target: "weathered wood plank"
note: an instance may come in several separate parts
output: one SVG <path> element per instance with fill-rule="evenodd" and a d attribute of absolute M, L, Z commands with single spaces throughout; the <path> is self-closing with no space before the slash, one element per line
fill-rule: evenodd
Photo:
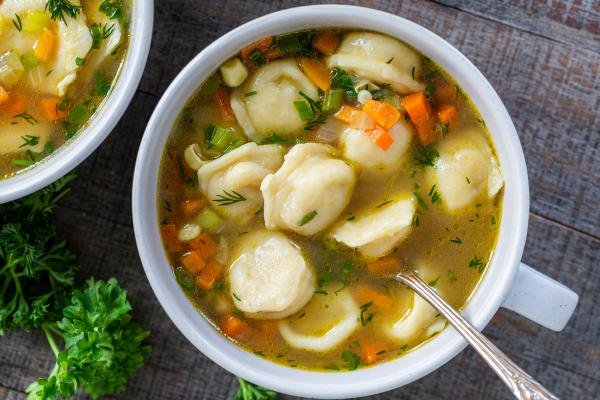
<path fill-rule="evenodd" d="M 0 384 L 0 400 L 24 400 L 26 397 L 24 393 L 17 391 L 12 390 L 8 388 L 2 387 Z"/>
<path fill-rule="evenodd" d="M 490 19 L 498 21 L 516 28 L 544 36 L 553 40 L 600 53 L 600 3 L 592 0 L 549 1 L 545 0 L 529 1 L 518 0 L 502 1 L 486 0 L 482 1 L 464 0 L 433 0 L 433 1 Z"/>

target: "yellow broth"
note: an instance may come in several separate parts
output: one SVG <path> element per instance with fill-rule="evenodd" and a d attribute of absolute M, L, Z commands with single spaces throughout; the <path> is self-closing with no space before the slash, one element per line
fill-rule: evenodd
<path fill-rule="evenodd" d="M 215 123 L 242 131 L 236 121 L 223 121 L 221 113 L 209 93 L 215 88 L 214 75 L 188 103 L 178 120 L 168 141 L 162 161 L 159 182 L 158 207 L 167 253 L 176 278 L 188 298 L 216 329 L 222 331 L 224 318 L 233 315 L 244 323 L 244 333 L 228 338 L 249 351 L 274 362 L 298 368 L 313 370 L 350 370 L 398 357 L 428 340 L 429 335 L 423 334 L 413 340 L 403 341 L 391 339 L 384 331 L 384 326 L 406 314 L 413 306 L 412 293 L 403 286 L 382 278 L 367 267 L 368 262 L 358 251 L 335 242 L 327 236 L 327 230 L 311 236 L 284 232 L 300 248 L 314 270 L 318 285 L 314 296 L 324 296 L 326 291 L 349 291 L 361 306 L 361 324 L 342 344 L 329 351 L 313 352 L 290 346 L 279 333 L 276 320 L 250 318 L 235 308 L 229 289 L 227 269 L 232 260 L 227 260 L 218 279 L 209 290 L 195 284 L 194 277 L 182 264 L 180 257 L 190 249 L 185 243 L 172 248 L 173 234 L 164 231 L 165 226 L 178 229 L 193 220 L 182 204 L 204 198 L 194 173 L 184 162 L 184 150 L 191 144 L 200 143 L 204 154 L 214 158 L 219 157 L 204 146 L 205 126 Z M 491 199 L 483 193 L 469 206 L 456 213 L 447 212 L 425 177 L 432 167 L 422 163 L 423 148 L 413 143 L 410 160 L 406 166 L 383 182 L 357 181 L 349 204 L 338 220 L 350 219 L 376 205 L 383 206 L 398 193 L 409 193 L 417 198 L 419 203 L 409 236 L 395 248 L 391 256 L 402 266 L 416 269 L 433 288 L 457 310 L 464 306 L 480 281 L 495 247 L 501 213 L 501 192 Z M 430 60 L 421 55 L 422 76 L 431 105 L 450 104 L 457 108 L 457 116 L 437 138 L 433 148 L 455 132 L 470 127 L 477 127 L 493 149 L 482 118 L 455 81 Z M 258 212 L 246 225 L 239 225 L 233 220 L 224 220 L 219 232 L 212 235 L 215 241 L 226 243 L 231 250 L 246 235 L 265 227 L 262 212 Z M 301 328 L 308 317 L 307 306 L 285 319 L 292 325 Z M 383 308 L 382 303 L 361 295 L 366 286 L 388 299 L 391 305 Z M 297 138 L 301 142 L 315 140 L 311 131 Z M 290 148 L 294 143 L 283 143 Z"/>
<path fill-rule="evenodd" d="M 105 0 L 82 0 L 80 13 L 86 16 L 86 24 L 90 31 L 93 42 L 92 47 L 85 58 L 76 58 L 75 62 L 79 67 L 76 78 L 68 87 L 64 96 L 42 93 L 31 83 L 35 80 L 41 82 L 53 74 L 51 66 L 58 56 L 56 42 L 50 57 L 46 62 L 38 59 L 34 50 L 22 52 L 15 51 L 24 67 L 24 74 L 17 83 L 4 89 L 10 98 L 4 102 L 0 101 L 0 125 L 11 127 L 3 135 L 13 135 L 21 144 L 16 152 L 3 147 L 0 139 L 0 179 L 7 178 L 19 172 L 33 167 L 77 135 L 95 115 L 117 79 L 128 47 L 129 39 L 129 1 L 113 2 L 118 7 L 106 9 L 107 14 L 99 11 L 103 4 L 110 3 Z M 28 13 L 15 14 L 13 20 L 2 17 L 2 29 L 15 31 L 19 35 L 25 36 L 27 40 L 33 40 L 40 34 L 36 32 L 26 32 Z M 119 43 L 105 58 L 101 57 L 105 44 L 115 34 L 114 27 L 117 23 L 121 28 L 121 38 Z M 46 10 L 47 28 L 53 32 L 57 32 L 57 22 L 50 17 L 50 13 Z M 0 33 L 0 47 L 9 49 L 11 44 L 1 42 L 8 39 Z M 57 104 L 50 108 L 50 115 L 43 103 L 49 100 Z M 67 25 L 71 19 L 67 17 Z"/>

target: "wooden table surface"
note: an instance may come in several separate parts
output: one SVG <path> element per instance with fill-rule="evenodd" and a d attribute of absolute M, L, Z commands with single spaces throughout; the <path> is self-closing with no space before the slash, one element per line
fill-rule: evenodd
<path fill-rule="evenodd" d="M 574 289 L 580 296 L 580 304 L 564 332 L 554 333 L 506 310 L 500 310 L 484 332 L 516 362 L 563 399 L 600 399 L 600 274 L 600 152 L 600 4 L 597 0 L 465 1 L 458 0 L 416 1 L 372 0 L 352 3 L 383 10 L 408 18 L 439 34 L 465 54 L 483 73 L 499 93 L 515 123 L 526 156 L 531 190 L 530 226 L 523 261 Z M 254 0 L 160 0 L 156 2 L 154 35 L 146 72 L 134 99 L 115 130 L 94 154 L 77 168 L 78 179 L 71 184 L 72 192 L 59 204 L 58 223 L 76 252 L 84 274 L 105 278 L 115 275 L 128 290 L 136 318 L 153 333 L 149 341 L 154 349 L 147 365 L 129 383 L 127 392 L 114 398 L 127 399 L 231 399 L 237 387 L 234 377 L 203 356 L 176 329 L 154 297 L 142 269 L 135 246 L 131 214 L 131 181 L 138 145 L 153 108 L 174 77 L 193 56 L 218 37 L 242 23 L 264 14 L 309 2 L 285 0 L 258 1 Z M 467 349 L 439 370 L 407 386 L 372 398 L 381 399 L 510 399 L 510 393 L 472 350 Z M 25 399 L 24 390 L 32 380 L 49 372 L 54 361 L 41 333 L 17 332 L 0 338 L 0 399 Z"/>

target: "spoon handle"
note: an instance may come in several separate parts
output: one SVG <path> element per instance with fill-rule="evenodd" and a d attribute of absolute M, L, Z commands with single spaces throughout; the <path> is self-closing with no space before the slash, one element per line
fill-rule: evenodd
<path fill-rule="evenodd" d="M 396 279 L 411 288 L 428 302 L 457 329 L 498 375 L 509 388 L 517 399 L 528 400 L 559 400 L 551 393 L 519 367 L 482 334 L 478 331 L 445 301 L 435 291 L 413 272 L 405 272 L 397 275 Z"/>

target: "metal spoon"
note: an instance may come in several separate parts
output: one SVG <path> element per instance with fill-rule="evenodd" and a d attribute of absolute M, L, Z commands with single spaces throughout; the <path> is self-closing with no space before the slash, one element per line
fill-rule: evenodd
<path fill-rule="evenodd" d="M 434 307 L 458 331 L 483 358 L 487 363 L 499 376 L 512 392 L 517 399 L 528 400 L 559 400 L 555 396 L 520 368 L 481 333 L 468 322 L 415 273 L 410 270 L 397 274 L 394 278 L 409 287 Z"/>

